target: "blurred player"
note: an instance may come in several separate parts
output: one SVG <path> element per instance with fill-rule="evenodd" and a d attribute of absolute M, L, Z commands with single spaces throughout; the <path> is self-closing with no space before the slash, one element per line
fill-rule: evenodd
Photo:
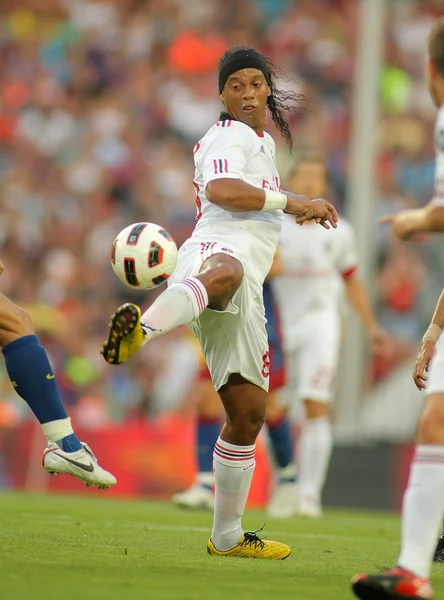
<path fill-rule="evenodd" d="M 314 219 L 327 228 L 329 220 L 335 227 L 337 217 L 335 209 L 324 200 L 310 201 L 304 197 L 282 192 L 275 161 L 274 141 L 264 130 L 267 112 L 291 146 L 291 135 L 284 117 L 286 102 L 299 99 L 294 93 L 279 91 L 272 79 L 274 66 L 253 48 L 240 47 L 227 51 L 219 62 L 219 94 L 225 108 L 219 119 L 194 148 L 196 201 L 198 222 L 192 236 L 181 246 L 176 269 L 169 281 L 169 286 L 142 316 L 139 307 L 131 303 L 120 307 L 112 317 L 109 336 L 102 349 L 105 360 L 111 364 L 122 363 L 147 342 L 179 326 L 187 324 L 199 340 L 216 389 L 219 393 L 226 412 L 226 420 L 214 449 L 215 503 L 213 528 L 207 551 L 213 555 L 281 559 L 289 556 L 290 548 L 285 544 L 261 539 L 253 532 L 243 533 L 241 522 L 255 466 L 255 441 L 265 419 L 269 373 L 269 357 L 262 296 L 262 284 L 270 269 L 279 239 L 283 210 L 294 215 L 299 223 Z"/>
<path fill-rule="evenodd" d="M 48 441 L 48 445 L 43 456 L 43 466 L 49 473 L 66 473 L 79 478 L 87 484 L 105 489 L 116 484 L 116 480 L 114 476 L 101 468 L 88 445 L 79 441 L 72 428 L 71 421 L 65 410 L 52 369 L 45 350 L 40 344 L 33 327 L 29 314 L 0 293 L 0 343 L 8 375 L 14 389 L 26 402 L 39 422 Z M 4 265 L 0 260 L 0 276 L 4 270 Z"/>
<path fill-rule="evenodd" d="M 271 420 L 268 415 L 268 410 L 273 397 L 273 392 L 283 386 L 285 381 L 285 373 L 279 320 L 270 282 L 265 281 L 263 288 L 266 324 L 270 353 L 270 371 L 269 402 L 266 422 L 276 471 L 276 483 L 269 507 L 270 516 L 290 516 L 282 513 L 281 507 L 283 491 L 291 490 L 291 496 L 295 497 L 294 490 L 296 479 L 296 472 L 293 462 L 293 441 L 290 423 L 283 409 L 273 408 Z M 195 392 L 197 414 L 196 433 L 196 452 L 198 471 L 194 484 L 188 489 L 173 496 L 173 502 L 185 508 L 213 508 L 214 503 L 213 492 L 214 479 L 213 472 L 213 450 L 220 432 L 222 419 L 220 399 L 211 382 L 211 377 L 203 359 Z M 275 275 L 273 267 L 268 277 Z M 287 510 L 287 502 L 285 502 L 285 510 Z"/>
<path fill-rule="evenodd" d="M 333 445 L 330 404 L 333 396 L 340 346 L 343 309 L 343 287 L 348 300 L 359 316 L 365 328 L 375 354 L 385 350 L 390 342 L 389 337 L 379 326 L 358 272 L 358 261 L 353 230 L 342 218 L 333 237 L 327 231 L 307 224 L 300 228 L 285 215 L 281 237 L 279 255 L 283 268 L 283 274 L 272 281 L 281 316 L 287 369 L 287 383 L 280 396 L 286 406 L 291 407 L 296 402 L 304 402 L 305 419 L 298 448 L 299 491 L 299 514 L 315 518 L 322 514 L 321 495 L 327 472 Z M 325 161 L 317 155 L 307 155 L 297 164 L 289 178 L 289 189 L 311 198 L 326 195 L 328 183 Z M 294 499 L 288 496 L 287 501 L 294 506 Z M 301 315 L 297 320 L 295 314 Z"/>
<path fill-rule="evenodd" d="M 426 389 L 426 403 L 418 424 L 415 453 L 411 467 L 409 482 L 403 499 L 402 520 L 401 551 L 395 568 L 378 575 L 356 575 L 352 581 L 353 590 L 358 597 L 367 600 L 414 598 L 430 599 L 434 596 L 429 580 L 432 560 L 436 545 L 435 537 L 444 513 L 444 338 L 441 334 L 444 324 L 444 292 L 438 301 L 431 323 L 424 336 L 414 369 L 413 377 L 418 390 Z M 429 58 L 427 71 L 429 87 L 433 101 L 439 109 L 435 127 L 436 163 L 434 196 L 431 202 L 421 209 L 404 211 L 384 221 L 391 221 L 394 233 L 402 240 L 407 240 L 416 234 L 444 231 L 444 18 L 440 18 L 431 30 L 428 41 Z"/>

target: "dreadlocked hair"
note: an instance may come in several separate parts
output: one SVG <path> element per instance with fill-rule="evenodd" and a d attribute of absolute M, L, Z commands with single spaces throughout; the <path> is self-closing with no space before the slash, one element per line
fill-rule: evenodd
<path fill-rule="evenodd" d="M 277 129 L 285 139 L 291 151 L 293 147 L 293 141 L 290 128 L 285 118 L 285 113 L 291 113 L 300 114 L 305 111 L 305 99 L 304 95 L 291 90 L 284 90 L 278 89 L 274 80 L 281 79 L 285 81 L 289 81 L 282 69 L 276 65 L 268 58 L 264 56 L 256 50 L 248 46 L 237 46 L 226 51 L 219 61 L 219 67 L 226 58 L 240 50 L 250 50 L 260 55 L 264 60 L 270 75 L 266 78 L 271 90 L 271 94 L 267 100 L 267 107 L 273 121 Z"/>
<path fill-rule="evenodd" d="M 296 93 L 295 91 L 278 89 L 274 81 L 277 78 L 285 80 L 282 70 L 269 59 L 264 57 L 271 76 L 271 84 L 270 82 L 271 93 L 267 101 L 267 106 L 272 119 L 277 129 L 285 139 L 291 151 L 293 147 L 293 140 L 290 128 L 285 118 L 285 113 L 295 113 L 299 114 L 305 111 L 305 98 L 303 94 Z"/>

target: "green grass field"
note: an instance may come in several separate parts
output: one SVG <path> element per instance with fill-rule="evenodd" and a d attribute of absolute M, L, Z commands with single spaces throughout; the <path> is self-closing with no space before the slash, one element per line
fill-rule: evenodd
<path fill-rule="evenodd" d="M 337 600 L 352 598 L 348 581 L 355 572 L 363 570 L 379 570 L 392 565 L 398 550 L 399 519 L 392 514 L 342 511 L 327 511 L 325 518 L 314 522 L 301 519 L 271 520 L 261 511 L 248 511 L 244 524 L 246 529 L 256 529 L 266 522 L 265 535 L 290 543 L 293 553 L 286 561 L 263 561 L 217 558 L 206 555 L 206 543 L 211 524 L 211 514 L 201 512 L 184 512 L 166 503 L 143 501 L 135 502 L 93 497 L 50 496 L 2 493 L 0 499 L 0 598 L 15 600 L 104 600 L 189 599 L 232 600 L 253 598 L 257 600 L 276 598 Z M 440 590 L 444 590 L 444 565 L 434 567 L 434 581 L 437 598 L 441 597 Z"/>

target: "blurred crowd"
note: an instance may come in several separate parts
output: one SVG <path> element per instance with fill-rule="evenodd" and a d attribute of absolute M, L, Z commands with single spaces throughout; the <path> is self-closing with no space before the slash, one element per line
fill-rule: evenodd
<path fill-rule="evenodd" d="M 280 169 L 284 176 L 301 151 L 314 150 L 325 154 L 331 175 L 331 197 L 344 212 L 357 31 L 357 2 L 353 0 L 21 0 L 2 0 L 0 7 L 0 255 L 7 268 L 1 279 L 1 292 L 29 309 L 53 361 L 65 399 L 80 423 L 93 427 L 117 419 L 145 418 L 168 406 L 187 406 L 196 369 L 196 344 L 181 330 L 149 345 L 129 365 L 111 369 L 98 354 L 111 312 L 123 301 L 152 302 L 155 292 L 140 297 L 123 286 L 110 271 L 109 248 L 117 232 L 134 221 L 152 221 L 161 224 L 181 243 L 194 227 L 192 147 L 217 118 L 221 105 L 217 92 L 217 60 L 228 46 L 250 44 L 264 52 L 288 75 L 277 83 L 305 94 L 305 112 L 290 117 L 295 143 L 292 158 L 279 134 L 275 134 Z M 375 228 L 375 266 L 374 293 L 381 321 L 398 341 L 395 362 L 407 356 L 415 346 L 440 289 L 443 272 L 439 240 L 427 245 L 404 246 L 394 242 L 389 231 L 376 225 L 378 216 L 429 201 L 433 187 L 434 155 L 432 135 L 435 113 L 424 82 L 425 41 L 433 20 L 443 12 L 443 0 L 389 0 L 384 67 L 381 76 L 381 121 L 378 133 L 378 196 L 374 200 Z M 0 422 L 14 421 L 25 409 L 0 371 Z M 374 366 L 374 377 L 386 374 L 389 364 Z"/>

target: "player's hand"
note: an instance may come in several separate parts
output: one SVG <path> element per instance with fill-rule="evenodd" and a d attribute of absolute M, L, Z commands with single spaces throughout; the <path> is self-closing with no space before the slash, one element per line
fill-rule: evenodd
<path fill-rule="evenodd" d="M 323 199 L 308 200 L 302 211 L 297 214 L 295 219 L 297 224 L 302 225 L 305 221 L 315 220 L 317 224 L 321 224 L 324 228 L 329 229 L 331 224 L 332 228 L 337 228 L 338 215 L 334 206 L 329 202 Z"/>
<path fill-rule="evenodd" d="M 389 358 L 392 356 L 394 349 L 394 344 L 393 340 L 389 334 L 383 329 L 378 325 L 377 325 L 369 331 L 369 336 L 372 346 L 372 352 L 375 356 L 380 357 Z"/>
<path fill-rule="evenodd" d="M 435 352 L 435 343 L 431 341 L 422 342 L 420 350 L 416 359 L 415 366 L 413 372 L 413 379 L 417 388 L 421 391 L 421 390 L 425 389 L 428 377 L 427 373 L 429 369 L 430 362 Z"/>
<path fill-rule="evenodd" d="M 379 221 L 380 224 L 391 224 L 393 232 L 400 240 L 409 240 L 415 234 L 419 233 L 417 228 L 418 214 L 418 209 L 414 210 L 404 210 L 395 215 L 382 217 Z"/>

